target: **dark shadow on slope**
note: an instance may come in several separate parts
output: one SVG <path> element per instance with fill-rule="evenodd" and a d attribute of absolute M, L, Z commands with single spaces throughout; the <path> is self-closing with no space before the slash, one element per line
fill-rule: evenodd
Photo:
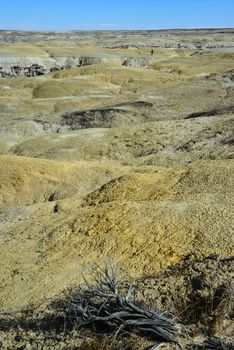
<path fill-rule="evenodd" d="M 206 111 L 194 112 L 190 114 L 183 118 L 186 119 L 193 119 L 201 117 L 207 117 L 223 115 L 231 113 L 234 113 L 234 105 L 231 106 L 214 109 L 208 110 Z"/>

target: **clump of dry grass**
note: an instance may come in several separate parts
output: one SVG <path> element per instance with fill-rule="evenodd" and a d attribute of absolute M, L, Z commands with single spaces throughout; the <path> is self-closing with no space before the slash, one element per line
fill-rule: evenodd
<path fill-rule="evenodd" d="M 225 319 L 232 319 L 234 314 L 234 287 L 232 283 L 228 284 L 221 284 L 217 286 L 213 284 L 211 280 L 205 275 L 201 274 L 189 280 L 188 280 L 186 292 L 184 296 L 179 296 L 174 302 L 175 312 L 185 324 L 193 324 L 200 325 L 200 329 L 204 329 L 214 334 L 221 328 L 221 326 Z"/>

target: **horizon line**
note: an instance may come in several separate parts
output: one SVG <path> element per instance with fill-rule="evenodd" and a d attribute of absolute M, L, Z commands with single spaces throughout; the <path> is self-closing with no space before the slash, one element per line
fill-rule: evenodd
<path fill-rule="evenodd" d="M 25 32 L 30 32 L 51 33 L 56 33 L 77 32 L 86 32 L 97 31 L 101 32 L 120 31 L 166 31 L 191 30 L 221 30 L 219 29 L 225 30 L 229 30 L 233 29 L 234 31 L 234 27 L 215 27 L 211 26 L 213 27 L 190 27 L 192 28 L 186 27 L 165 28 L 161 28 L 135 29 L 99 29 L 101 28 L 95 29 L 74 29 L 54 30 L 48 29 L 50 30 L 42 29 L 0 29 L 0 32 L 8 31 Z"/>

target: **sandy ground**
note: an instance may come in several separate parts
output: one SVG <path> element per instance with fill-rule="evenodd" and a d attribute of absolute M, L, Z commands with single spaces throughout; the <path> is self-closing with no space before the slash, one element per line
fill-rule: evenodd
<path fill-rule="evenodd" d="M 102 263 L 107 257 L 113 259 L 135 279 L 164 271 L 167 267 L 180 262 L 190 255 L 194 261 L 218 253 L 225 257 L 233 256 L 234 206 L 234 141 L 234 125 L 233 102 L 234 93 L 233 70 L 233 49 L 192 49 L 155 48 L 149 66 L 140 68 L 122 66 L 116 61 L 69 69 L 34 78 L 0 79 L 0 86 L 0 250 L 1 261 L 0 274 L 0 308 L 17 308 L 53 297 L 72 283 L 82 281 L 82 276 L 94 261 Z M 69 42 L 62 47 L 60 42 L 48 42 L 1 45 L 0 56 L 36 56 L 42 58 L 56 56 L 96 55 L 116 57 L 131 55 L 137 58 L 150 55 L 149 46 L 137 49 L 109 48 L 97 48 L 105 43 L 105 39 L 98 41 L 78 42 Z M 219 35 L 219 40 L 228 40 Z M 136 44 L 135 39 L 127 40 Z"/>

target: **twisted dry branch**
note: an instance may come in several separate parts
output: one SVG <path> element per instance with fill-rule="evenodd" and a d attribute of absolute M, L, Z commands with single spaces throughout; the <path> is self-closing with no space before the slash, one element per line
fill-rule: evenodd
<path fill-rule="evenodd" d="M 68 315 L 71 320 L 75 320 L 80 327 L 89 326 L 96 330 L 106 330 L 112 332 L 116 335 L 120 333 L 137 331 L 142 335 L 148 336 L 157 340 L 169 342 L 175 342 L 178 335 L 181 335 L 181 327 L 165 317 L 162 313 L 154 310 L 150 310 L 137 304 L 134 299 L 134 285 L 121 283 L 118 277 L 120 272 L 111 264 L 109 263 L 103 268 L 97 265 L 93 266 L 93 283 L 85 282 L 85 288 L 78 287 L 72 295 L 70 299 L 68 310 Z"/>

